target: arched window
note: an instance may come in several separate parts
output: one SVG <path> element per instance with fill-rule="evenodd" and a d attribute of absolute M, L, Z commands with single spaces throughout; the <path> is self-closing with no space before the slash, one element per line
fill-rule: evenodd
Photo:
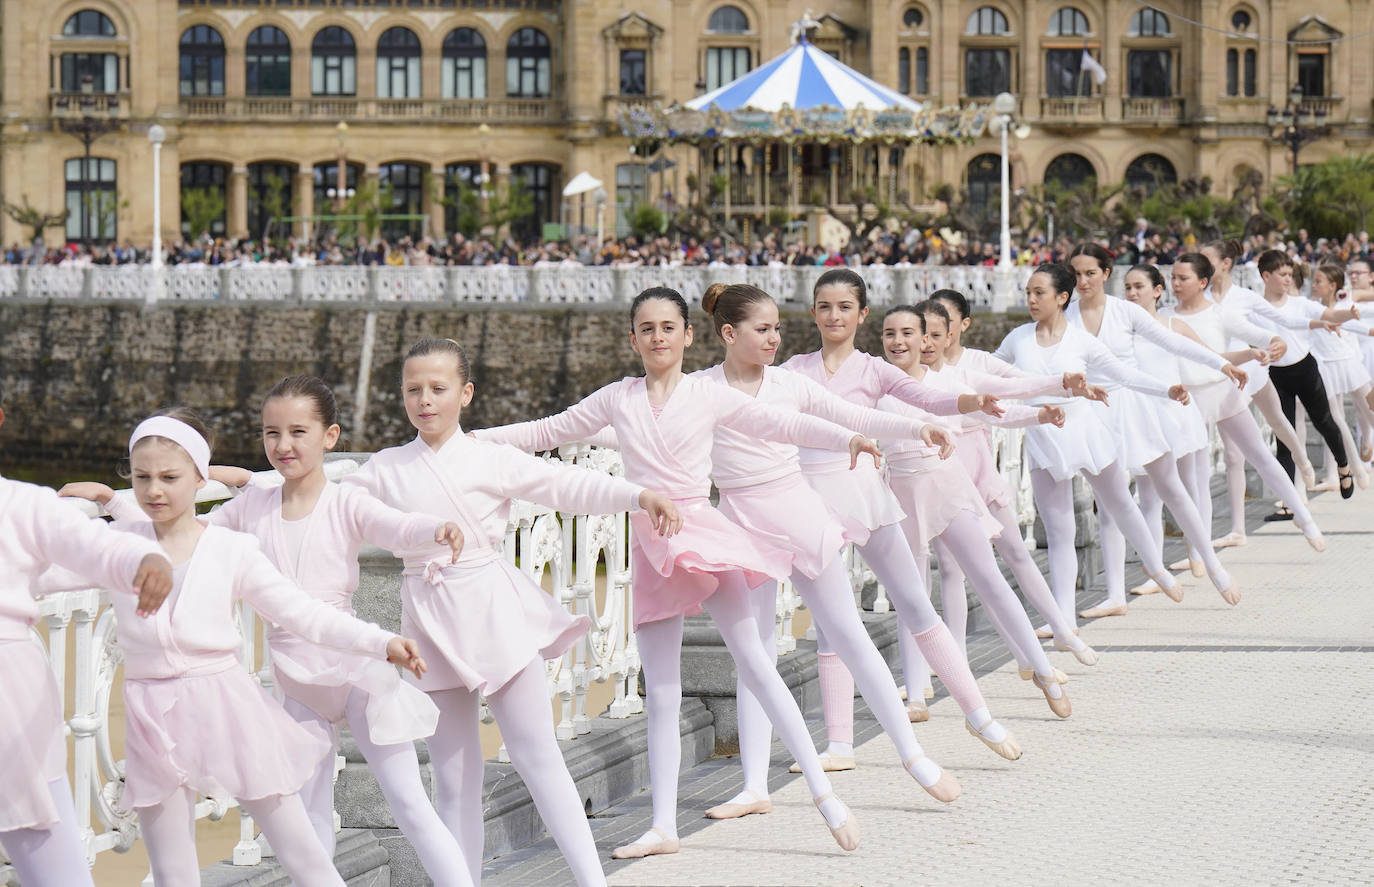
<path fill-rule="evenodd" d="M 282 227 L 281 218 L 294 214 L 297 168 L 294 164 L 279 162 L 262 162 L 248 165 L 247 225 L 251 236 L 265 240 L 270 236 L 279 237 L 289 234 L 289 229 Z M 269 232 L 267 227 L 275 221 L 274 229 Z"/>
<path fill-rule="evenodd" d="M 182 97 L 224 95 L 224 77 L 225 49 L 223 39 L 217 30 L 207 25 L 194 25 L 183 32 L 180 39 L 179 54 L 180 71 L 179 92 Z"/>
<path fill-rule="evenodd" d="M 211 236 L 222 236 L 226 234 L 228 166 L 212 162 L 190 162 L 181 164 L 180 171 L 182 218 L 181 234 L 188 239 L 197 238 L 208 232 Z"/>
<path fill-rule="evenodd" d="M 1054 158 L 1047 167 L 1044 178 L 1045 186 L 1055 185 L 1062 190 L 1074 190 L 1083 186 L 1090 180 L 1096 178 L 1096 172 L 1091 162 L 1083 156 L 1073 153 L 1063 153 Z"/>
<path fill-rule="evenodd" d="M 329 215 L 337 204 L 347 200 L 355 192 L 362 174 L 362 164 L 346 163 L 344 173 L 344 193 L 340 195 L 338 189 L 339 164 L 336 160 L 316 164 L 313 168 L 313 196 L 315 213 Z"/>
<path fill-rule="evenodd" d="M 720 7 L 713 11 L 708 20 L 707 30 L 712 32 L 738 34 L 747 33 L 749 29 L 749 23 L 747 15 L 736 6 L 727 5 Z"/>
<path fill-rule="evenodd" d="M 116 36 L 117 32 L 112 21 L 104 14 L 97 10 L 87 9 L 79 11 L 68 18 L 64 24 L 62 31 L 62 36 L 109 37 Z"/>
<path fill-rule="evenodd" d="M 1235 32 L 1243 34 L 1249 31 L 1253 21 L 1251 14 L 1247 11 L 1243 9 L 1237 9 L 1233 14 L 1231 18 L 1231 25 Z"/>
<path fill-rule="evenodd" d="M 291 43 L 284 31 L 274 26 L 261 26 L 251 32 L 245 45 L 245 91 L 248 96 L 289 96 L 291 91 Z"/>
<path fill-rule="evenodd" d="M 512 164 L 510 180 L 512 188 L 522 189 L 532 197 L 533 210 L 528 217 L 511 222 L 512 231 L 518 238 L 528 241 L 540 238 L 543 224 L 557 220 L 555 199 L 558 173 L 558 166 L 538 163 Z"/>
<path fill-rule="evenodd" d="M 1133 160 L 1128 167 L 1125 174 L 1125 183 L 1130 188 L 1144 188 L 1147 193 L 1152 193 L 1161 185 L 1173 184 L 1177 182 L 1177 174 L 1172 162 L 1158 154 L 1143 154 Z"/>
<path fill-rule="evenodd" d="M 486 49 L 484 39 L 478 31 L 470 28 L 458 28 L 448 33 L 442 44 L 442 97 L 447 98 L 471 99 L 485 98 L 487 94 L 486 75 Z"/>
<path fill-rule="evenodd" d="M 347 30 L 339 26 L 327 26 L 317 33 L 312 42 L 311 90 L 314 96 L 356 96 L 356 47 L 354 39 Z"/>
<path fill-rule="evenodd" d="M 65 230 L 67 240 L 74 241 L 107 243 L 116 239 L 117 199 L 116 161 L 112 159 L 91 157 L 88 167 L 86 158 L 69 159 L 65 163 L 65 195 L 68 214 Z"/>
<path fill-rule="evenodd" d="M 424 176 L 423 168 L 417 164 L 402 162 L 394 162 L 380 165 L 378 181 L 382 196 L 389 195 L 390 200 L 384 200 L 381 209 L 382 213 L 417 216 L 423 212 Z M 380 235 L 391 242 L 406 236 L 417 242 L 423 235 L 423 221 L 419 218 L 382 220 Z"/>
<path fill-rule="evenodd" d="M 479 232 L 481 224 L 481 192 L 487 186 L 482 177 L 482 164 L 477 161 L 450 163 L 445 168 L 444 190 L 445 196 L 445 230 L 450 236 L 457 231 L 469 237 L 474 236 Z"/>
<path fill-rule="evenodd" d="M 111 93 L 119 91 L 119 57 L 114 53 L 92 52 L 63 52 L 59 58 L 61 91 L 68 92 L 88 91 L 98 93 Z M 63 38 L 107 38 L 116 36 L 116 31 L 112 21 L 100 11 L 87 9 L 78 12 L 69 17 L 63 25 L 62 34 Z"/>
<path fill-rule="evenodd" d="M 971 36 L 1002 36 L 1010 34 L 1010 30 L 1007 18 L 1000 10 L 989 6 L 984 6 L 972 13 L 967 20 L 965 34 Z"/>
<path fill-rule="evenodd" d="M 1051 36 L 1086 36 L 1089 32 L 1089 26 L 1087 16 L 1075 7 L 1062 7 L 1051 16 L 1047 34 Z"/>
<path fill-rule="evenodd" d="M 547 36 L 537 29 L 526 27 L 515 32 L 507 43 L 507 93 L 508 97 L 533 98 L 546 98 L 550 95 L 551 47 Z"/>
<path fill-rule="evenodd" d="M 920 9 L 912 7 L 907 9 L 903 12 L 902 21 L 903 26 L 907 28 L 912 29 L 921 27 L 924 22 L 924 15 Z"/>
<path fill-rule="evenodd" d="M 419 98 L 421 94 L 421 50 L 420 41 L 413 31 L 403 27 L 393 27 L 386 30 L 378 39 L 376 65 L 377 70 L 376 93 L 379 98 Z"/>
<path fill-rule="evenodd" d="M 981 154 L 969 162 L 966 172 L 966 184 L 970 208 L 980 215 L 988 213 L 998 206 L 1000 199 L 1000 156 L 996 154 Z"/>
<path fill-rule="evenodd" d="M 1164 13 L 1152 8 L 1145 8 L 1138 11 L 1132 18 L 1128 27 L 1127 36 L 1134 37 L 1168 37 L 1172 35 L 1168 18 Z"/>

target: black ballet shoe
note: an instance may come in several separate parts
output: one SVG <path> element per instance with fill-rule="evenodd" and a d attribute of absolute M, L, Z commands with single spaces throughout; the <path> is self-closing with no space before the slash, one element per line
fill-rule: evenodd
<path fill-rule="evenodd" d="M 1281 507 L 1262 519 L 1267 522 L 1290 521 L 1294 519 L 1293 512 L 1286 507 Z"/>
<path fill-rule="evenodd" d="M 1348 466 L 1338 466 L 1339 489 L 1342 499 L 1349 499 L 1353 496 L 1355 485 L 1353 476 L 1350 467 Z"/>

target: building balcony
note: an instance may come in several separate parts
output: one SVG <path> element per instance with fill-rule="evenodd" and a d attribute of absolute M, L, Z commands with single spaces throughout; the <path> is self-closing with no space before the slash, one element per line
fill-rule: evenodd
<path fill-rule="evenodd" d="M 1067 96 L 1069 97 L 1042 97 L 1040 104 L 1040 122 L 1049 125 L 1099 125 L 1104 121 L 1103 101 L 1101 97 Z"/>
<path fill-rule="evenodd" d="M 1321 118 L 1328 123 L 1341 122 L 1336 119 L 1341 112 L 1341 107 L 1343 103 L 1343 97 L 1337 96 L 1305 96 L 1301 104 L 1304 113 L 1314 115 Z"/>
<path fill-rule="evenodd" d="M 60 117 L 80 117 L 91 116 L 121 118 L 128 118 L 130 111 L 131 97 L 128 89 L 113 93 L 51 90 L 49 94 L 49 103 L 50 115 Z"/>
<path fill-rule="evenodd" d="M 249 121 L 362 122 L 399 123 L 432 122 L 545 125 L 560 124 L 565 116 L 562 100 L 511 98 L 487 99 L 373 99 L 329 96 L 304 98 L 286 97 L 183 97 L 179 100 L 182 113 L 189 119 L 228 122 Z"/>
<path fill-rule="evenodd" d="M 1184 122 L 1185 101 L 1184 97 L 1165 97 L 1151 98 L 1127 97 L 1122 99 L 1123 121 L 1128 125 L 1138 125 L 1159 127 L 1168 126 L 1176 126 Z"/>

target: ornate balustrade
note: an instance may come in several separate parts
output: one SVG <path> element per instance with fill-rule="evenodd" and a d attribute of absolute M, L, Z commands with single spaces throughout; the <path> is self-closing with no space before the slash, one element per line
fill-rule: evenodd
<path fill-rule="evenodd" d="M 409 124 L 424 121 L 547 125 L 560 123 L 565 115 L 562 100 L 505 98 L 489 99 L 405 99 L 339 97 L 181 97 L 179 106 L 186 117 L 193 120 L 324 122 L 332 125 L 341 120 Z"/>

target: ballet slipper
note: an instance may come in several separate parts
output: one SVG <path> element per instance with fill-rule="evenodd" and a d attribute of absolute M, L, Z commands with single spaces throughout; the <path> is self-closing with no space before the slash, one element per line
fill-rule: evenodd
<path fill-rule="evenodd" d="M 1310 460 L 1304 458 L 1301 462 L 1297 463 L 1297 469 L 1303 478 L 1306 485 L 1310 488 L 1315 484 L 1315 470 Z"/>
<path fill-rule="evenodd" d="M 1343 468 L 1338 468 L 1339 486 L 1340 495 L 1344 500 L 1353 497 L 1355 485 L 1351 470 L 1348 465 Z"/>
<path fill-rule="evenodd" d="M 1051 697 L 1048 688 L 1051 683 L 1056 681 L 1052 678 L 1046 679 L 1037 674 L 1033 674 L 1032 681 L 1037 687 L 1041 689 L 1052 712 L 1062 719 L 1067 718 L 1071 715 L 1072 709 L 1067 696 L 1061 690 L 1059 698 Z"/>
<path fill-rule="evenodd" d="M 1233 606 L 1239 603 L 1241 595 L 1237 584 L 1233 579 L 1228 587 L 1224 589 L 1218 589 L 1219 593 L 1228 604 Z"/>
<path fill-rule="evenodd" d="M 823 772 L 842 772 L 856 769 L 856 759 L 852 756 L 833 756 L 827 751 L 819 755 L 822 766 Z M 789 769 L 789 773 L 803 773 L 800 763 L 793 763 Z"/>
<path fill-rule="evenodd" d="M 906 701 L 908 698 L 908 690 L 904 684 L 899 690 L 899 697 L 902 701 Z"/>
<path fill-rule="evenodd" d="M 1374 445 L 1365 444 L 1361 446 L 1360 455 L 1361 462 L 1368 463 L 1374 460 Z"/>
<path fill-rule="evenodd" d="M 1247 537 L 1244 533 L 1233 532 L 1212 541 L 1213 549 L 1221 549 L 1231 547 L 1240 547 L 1247 544 Z"/>
<path fill-rule="evenodd" d="M 705 813 L 705 817 L 718 820 L 734 819 L 753 814 L 766 814 L 772 811 L 771 800 L 765 797 L 760 799 L 757 794 L 747 789 L 745 793 L 755 799 L 749 802 L 727 802 L 708 809 Z"/>
<path fill-rule="evenodd" d="M 930 786 L 926 786 L 917 780 L 923 789 L 935 799 L 944 803 L 951 803 L 961 795 L 962 789 L 956 778 L 941 768 L 941 775 L 938 781 Z M 904 768 L 915 778 L 912 766 L 927 756 L 922 753 L 915 756 L 904 763 Z"/>
<path fill-rule="evenodd" d="M 1172 572 L 1179 572 L 1191 569 L 1191 563 L 1190 559 L 1186 558 L 1174 562 L 1168 565 L 1168 569 Z"/>
<path fill-rule="evenodd" d="M 1357 462 L 1354 466 L 1354 475 L 1357 487 L 1360 489 L 1368 489 L 1370 482 L 1370 474 L 1368 469 L 1361 463 Z"/>
<path fill-rule="evenodd" d="M 1080 648 L 1076 648 L 1061 642 L 1057 637 L 1054 642 L 1054 648 L 1059 651 L 1072 653 L 1080 664 L 1087 666 L 1094 666 L 1099 662 L 1099 657 L 1096 651 L 1086 644 L 1082 644 Z M 1067 682 L 1067 678 L 1060 683 Z"/>
<path fill-rule="evenodd" d="M 1064 684 L 1069 683 L 1069 676 L 1057 668 L 1053 668 L 1053 679 L 1055 683 Z M 1032 680 L 1035 674 L 1033 667 L 1022 668 L 1018 666 L 1018 676 L 1023 680 Z"/>
<path fill-rule="evenodd" d="M 1181 585 L 1171 576 L 1165 577 L 1154 577 L 1157 584 L 1161 585 L 1161 591 L 1172 601 L 1176 603 L 1182 602 L 1184 595 L 1184 591 Z M 1168 582 L 1160 581 L 1167 578 Z"/>
<path fill-rule="evenodd" d="M 1130 589 L 1130 594 L 1135 595 L 1147 595 L 1156 594 L 1162 592 L 1162 588 L 1153 580 L 1147 580 L 1146 582 Z"/>
<path fill-rule="evenodd" d="M 1317 484 L 1305 487 L 1308 492 L 1324 492 L 1337 491 L 1340 487 L 1336 480 L 1328 478 Z"/>
<path fill-rule="evenodd" d="M 1320 530 L 1314 522 L 1308 523 L 1295 522 L 1295 526 L 1302 531 L 1309 545 L 1317 552 L 1324 552 L 1326 548 L 1324 538 Z"/>
<path fill-rule="evenodd" d="M 1044 639 L 1048 639 L 1054 636 L 1053 630 L 1047 626 L 1037 629 L 1035 633 L 1037 638 Z"/>
<path fill-rule="evenodd" d="M 928 721 L 930 716 L 929 708 L 921 702 L 908 702 L 906 709 L 908 717 L 910 723 L 920 723 Z"/>
<path fill-rule="evenodd" d="M 650 831 L 659 836 L 660 840 L 656 842 L 636 842 L 615 848 L 610 855 L 612 859 L 636 859 L 654 855 L 660 855 L 675 854 L 679 852 L 680 842 L 678 838 L 666 836 L 660 829 L 654 827 Z"/>
<path fill-rule="evenodd" d="M 1127 605 L 1123 604 L 1105 603 L 1078 612 L 1078 616 L 1082 618 L 1093 619 L 1114 616 L 1122 616 L 1127 615 L 1128 611 Z"/>
<path fill-rule="evenodd" d="M 854 851 L 859 845 L 859 831 L 856 819 L 852 813 L 845 807 L 846 818 L 840 827 L 833 827 L 826 821 L 827 826 L 838 845 L 845 851 Z M 818 809 L 825 801 L 836 797 L 833 791 L 813 799 Z"/>
<path fill-rule="evenodd" d="M 1194 578 L 1203 578 L 1206 574 L 1206 569 L 1205 565 L 1200 558 L 1195 560 L 1190 557 L 1189 560 L 1190 572 Z"/>
<path fill-rule="evenodd" d="M 1000 742 L 993 742 L 985 737 L 966 718 L 966 728 L 968 732 L 978 739 L 997 754 L 1009 760 L 1018 760 L 1022 755 L 1022 750 L 1012 734 L 1008 731 L 1006 738 Z"/>
<path fill-rule="evenodd" d="M 925 686 L 922 691 L 924 699 L 928 701 L 933 699 L 935 694 L 932 686 Z"/>

